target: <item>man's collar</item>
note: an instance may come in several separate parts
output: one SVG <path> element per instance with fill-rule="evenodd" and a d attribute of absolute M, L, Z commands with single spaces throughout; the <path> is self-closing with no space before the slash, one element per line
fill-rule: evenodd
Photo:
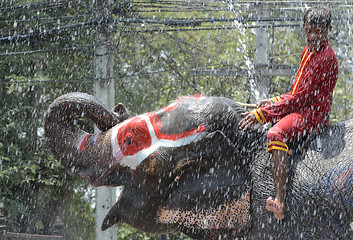
<path fill-rule="evenodd" d="M 326 38 L 326 39 L 318 49 L 312 49 L 308 48 L 310 52 L 314 51 L 315 50 L 318 52 L 320 52 L 324 50 L 324 48 L 325 50 L 328 44 L 328 38 Z"/>

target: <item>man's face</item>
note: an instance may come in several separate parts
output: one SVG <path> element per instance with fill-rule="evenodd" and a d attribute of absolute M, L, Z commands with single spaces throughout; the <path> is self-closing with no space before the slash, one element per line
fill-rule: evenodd
<path fill-rule="evenodd" d="M 331 30 L 332 27 L 327 27 L 323 25 L 314 24 L 310 24 L 304 23 L 303 26 L 306 38 L 307 44 L 309 48 L 309 50 L 316 50 L 323 44 L 327 37 L 328 31 Z"/>

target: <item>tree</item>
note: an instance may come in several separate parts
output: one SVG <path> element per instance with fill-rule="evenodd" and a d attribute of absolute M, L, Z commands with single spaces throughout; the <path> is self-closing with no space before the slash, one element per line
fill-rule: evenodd
<path fill-rule="evenodd" d="M 85 194 L 87 185 L 65 171 L 49 151 L 43 135 L 43 118 L 46 110 L 51 102 L 58 96 L 68 91 L 89 91 L 92 87 L 92 82 L 87 82 L 83 85 L 77 81 L 67 82 L 67 80 L 74 80 L 90 76 L 90 61 L 91 57 L 87 51 L 82 51 L 87 40 L 86 34 L 80 37 L 81 28 L 73 28 L 74 32 L 68 32 L 65 27 L 74 25 L 83 19 L 78 18 L 78 12 L 85 14 L 90 11 L 85 6 L 84 2 L 73 9 L 68 6 L 70 2 L 51 3 L 47 2 L 25 1 L 21 4 L 7 1 L 8 4 L 2 5 L 0 9 L 1 40 L 0 45 L 2 56 L 0 56 L 0 89 L 1 93 L 0 98 L 2 102 L 0 121 L 0 157 L 2 161 L 2 166 L 0 170 L 0 198 L 3 202 L 8 227 L 10 231 L 27 233 L 46 234 L 52 233 L 52 226 L 57 216 L 63 220 L 68 230 L 74 225 L 68 223 L 84 221 L 86 224 L 76 228 L 74 232 L 79 231 L 76 238 L 89 239 L 94 230 L 93 218 L 88 213 L 93 211 Z M 87 214 L 79 216 L 75 212 L 83 212 Z M 73 45 L 72 38 L 77 38 Z M 5 36 L 12 36 L 13 40 Z"/>

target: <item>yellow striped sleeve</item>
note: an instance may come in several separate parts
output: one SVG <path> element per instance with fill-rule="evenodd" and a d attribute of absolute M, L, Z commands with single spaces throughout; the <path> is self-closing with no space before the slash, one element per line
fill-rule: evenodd
<path fill-rule="evenodd" d="M 253 110 L 253 112 L 259 124 L 262 125 L 266 123 L 267 123 L 267 121 L 262 112 L 261 109 L 257 109 Z"/>
<path fill-rule="evenodd" d="M 288 155 L 292 155 L 291 154 L 289 149 L 277 146 L 272 146 L 268 148 L 268 152 L 269 152 L 273 150 L 278 150 L 286 152 Z"/>
<path fill-rule="evenodd" d="M 275 103 L 281 100 L 282 99 L 278 96 L 279 97 L 273 97 L 272 99 Z"/>
<path fill-rule="evenodd" d="M 257 109 L 256 109 L 254 110 L 253 111 L 253 112 L 257 120 L 260 125 L 264 125 L 263 124 L 257 112 Z"/>
<path fill-rule="evenodd" d="M 272 150 L 278 150 L 286 152 L 289 156 L 291 154 L 287 144 L 282 142 L 276 141 L 272 141 L 268 143 L 268 151 L 270 152 Z"/>
<path fill-rule="evenodd" d="M 267 121 L 262 112 L 261 109 L 257 109 L 257 110 L 259 113 L 264 123 L 267 123 Z"/>
<path fill-rule="evenodd" d="M 273 145 L 278 145 L 288 148 L 287 144 L 282 142 L 276 141 L 272 141 L 268 143 L 268 146 Z"/>

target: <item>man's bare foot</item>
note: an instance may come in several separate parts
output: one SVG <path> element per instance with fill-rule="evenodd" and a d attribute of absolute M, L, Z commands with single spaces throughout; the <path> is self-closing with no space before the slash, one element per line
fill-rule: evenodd
<path fill-rule="evenodd" d="M 284 208 L 280 202 L 276 197 L 274 201 L 272 198 L 273 197 L 269 197 L 266 202 L 266 209 L 271 212 L 273 212 L 276 219 L 279 220 L 283 220 L 284 218 Z"/>

